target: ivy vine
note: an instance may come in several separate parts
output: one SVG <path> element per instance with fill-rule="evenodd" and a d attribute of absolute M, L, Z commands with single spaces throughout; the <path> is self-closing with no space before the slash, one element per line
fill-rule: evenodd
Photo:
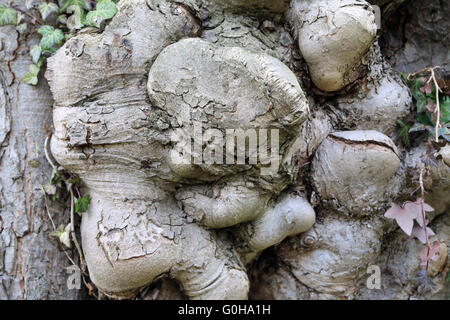
<path fill-rule="evenodd" d="M 27 0 L 25 4 L 26 10 L 20 9 L 12 0 L 8 6 L 0 5 L 0 26 L 10 25 L 14 25 L 17 31 L 22 34 L 26 32 L 28 28 L 31 28 L 41 36 L 40 43 L 31 47 L 30 52 L 32 63 L 29 67 L 29 71 L 22 79 L 23 82 L 31 85 L 37 85 L 38 81 L 38 75 L 45 61 L 45 59 L 55 53 L 66 41 L 72 37 L 84 27 L 90 27 L 101 28 L 103 23 L 114 17 L 117 12 L 116 0 L 69 0 L 47 1 Z"/>

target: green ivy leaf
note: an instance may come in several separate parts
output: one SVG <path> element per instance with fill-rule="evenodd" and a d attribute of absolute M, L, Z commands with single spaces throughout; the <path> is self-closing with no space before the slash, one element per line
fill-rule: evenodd
<path fill-rule="evenodd" d="M 18 14 L 16 10 L 4 6 L 0 6 L 0 26 L 11 25 L 15 25 L 17 24 Z"/>
<path fill-rule="evenodd" d="M 449 128 L 443 127 L 442 127 L 438 129 L 438 134 L 439 136 L 444 138 L 448 142 L 450 139 L 450 132 Z"/>
<path fill-rule="evenodd" d="M 416 119 L 418 122 L 426 126 L 434 126 L 434 125 L 431 119 L 431 114 L 429 113 L 420 113 Z"/>
<path fill-rule="evenodd" d="M 25 5 L 25 6 L 27 9 L 31 9 L 33 7 L 34 1 L 35 0 L 26 0 Z"/>
<path fill-rule="evenodd" d="M 85 0 L 67 0 L 63 3 L 65 4 L 61 4 L 61 8 L 58 13 L 62 13 L 66 12 L 67 9 L 72 6 L 77 6 L 81 9 L 85 7 L 87 7 L 87 2 L 86 4 Z"/>
<path fill-rule="evenodd" d="M 67 41 L 73 37 L 74 37 L 74 34 L 68 33 L 70 34 L 65 34 L 65 41 Z"/>
<path fill-rule="evenodd" d="M 37 85 L 38 81 L 38 76 L 40 69 L 40 67 L 39 66 L 35 64 L 31 64 L 29 67 L 29 72 L 22 78 L 22 82 L 32 85 Z"/>
<path fill-rule="evenodd" d="M 43 36 L 40 43 L 42 51 L 47 51 L 54 52 L 56 51 L 55 46 L 59 47 L 60 46 L 62 45 L 64 38 L 64 34 L 60 29 L 56 29 L 51 26 L 46 25 L 39 28 L 38 32 Z"/>
<path fill-rule="evenodd" d="M 44 191 L 47 195 L 55 195 L 57 191 L 57 190 L 56 186 L 50 183 L 46 183 L 43 187 Z"/>
<path fill-rule="evenodd" d="M 58 229 L 50 234 L 50 236 L 53 236 L 58 238 L 60 242 L 66 246 L 66 247 L 71 248 L 70 229 L 70 224 L 68 224 L 64 227 L 63 225 L 60 225 Z"/>
<path fill-rule="evenodd" d="M 91 200 L 89 195 L 86 195 L 86 196 L 79 198 L 76 201 L 75 212 L 77 213 L 86 212 L 88 208 L 90 201 Z"/>
<path fill-rule="evenodd" d="M 410 125 L 406 125 L 403 121 L 399 120 L 397 120 L 397 124 L 399 124 L 401 128 L 400 133 L 399 131 L 399 136 L 402 140 L 406 147 L 409 147 L 410 145 L 410 139 L 409 134 L 411 127 Z"/>
<path fill-rule="evenodd" d="M 408 74 L 404 72 L 400 72 L 401 75 L 404 81 L 408 84 L 409 82 L 408 78 Z"/>
<path fill-rule="evenodd" d="M 59 15 L 57 19 L 57 23 L 58 22 L 62 24 L 67 24 L 67 20 L 68 20 L 66 15 L 62 14 L 64 15 Z"/>
<path fill-rule="evenodd" d="M 59 8 L 56 4 L 52 3 L 42 2 L 38 8 L 41 14 L 43 20 L 45 21 L 50 14 L 59 10 Z"/>
<path fill-rule="evenodd" d="M 50 183 L 54 185 L 59 186 L 61 185 L 61 180 L 62 180 L 60 175 L 59 174 L 58 170 L 55 168 L 54 167 L 51 174 Z"/>
<path fill-rule="evenodd" d="M 416 79 L 410 81 L 411 92 L 415 100 L 418 101 L 422 98 L 425 97 L 424 92 L 423 94 L 420 90 L 424 84 L 424 83 L 420 78 L 416 78 Z"/>
<path fill-rule="evenodd" d="M 23 20 L 24 16 L 22 13 L 18 12 L 16 25 L 17 25 L 21 24 L 22 20 Z"/>
<path fill-rule="evenodd" d="M 21 34 L 22 34 L 26 31 L 27 27 L 27 24 L 25 23 L 21 23 L 23 24 L 20 24 L 16 26 L 16 30 Z"/>
<path fill-rule="evenodd" d="M 440 121 L 446 124 L 450 122 L 450 97 L 445 97 L 440 101 L 440 105 L 441 117 Z"/>
<path fill-rule="evenodd" d="M 32 47 L 30 51 L 30 54 L 32 58 L 33 63 L 38 64 L 42 53 L 42 49 L 40 45 L 36 45 Z"/>
<path fill-rule="evenodd" d="M 100 27 L 101 23 L 105 20 L 111 19 L 117 12 L 117 8 L 114 2 L 110 0 L 100 0 L 97 5 L 96 10 L 92 11 L 89 12 L 86 17 L 86 20 L 88 24 L 96 27 Z"/>
<path fill-rule="evenodd" d="M 409 130 L 409 134 L 410 133 L 416 132 L 423 131 L 427 130 L 426 126 L 420 123 L 416 122 Z"/>
<path fill-rule="evenodd" d="M 67 9 L 67 13 L 72 15 L 68 18 L 66 23 L 67 27 L 71 30 L 80 29 L 84 26 L 85 22 L 85 18 L 86 16 L 85 12 L 81 7 L 76 5 L 72 5 Z"/>
<path fill-rule="evenodd" d="M 69 183 L 77 186 L 80 186 L 81 182 L 81 179 L 77 176 L 75 176 L 66 181 Z"/>
<path fill-rule="evenodd" d="M 424 95 L 422 94 L 417 100 L 417 113 L 421 113 L 421 112 L 425 111 L 426 106 L 430 100 Z"/>

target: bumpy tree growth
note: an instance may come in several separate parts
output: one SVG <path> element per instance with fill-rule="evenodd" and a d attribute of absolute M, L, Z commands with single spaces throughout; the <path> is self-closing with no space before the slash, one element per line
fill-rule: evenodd
<path fill-rule="evenodd" d="M 425 277 L 438 286 L 444 284 L 449 234 L 445 221 L 432 230 L 426 227 L 435 218 L 447 212 L 450 202 L 450 157 L 445 141 L 447 124 L 439 113 L 431 126 L 441 130 L 432 146 L 424 133 L 421 142 L 410 146 L 398 139 L 399 123 L 411 116 L 414 101 L 407 83 L 381 54 L 374 8 L 364 0 L 294 0 L 290 1 L 190 0 L 118 0 L 116 14 L 104 27 L 91 16 L 93 28 L 82 29 L 47 59 L 46 75 L 53 98 L 53 131 L 49 145 L 50 157 L 62 169 L 80 178 L 82 194 L 89 194 L 89 205 L 82 209 L 81 244 L 90 278 L 100 292 L 115 298 L 129 298 L 161 279 L 174 279 L 189 299 L 245 299 L 249 297 L 285 299 L 355 297 L 403 297 L 393 285 L 390 293 L 368 290 L 364 285 L 367 268 L 372 265 L 390 268 L 390 272 L 409 279 L 425 264 Z M 406 254 L 389 261 L 389 242 L 408 241 Z M 382 7 L 383 24 L 402 1 L 370 1 Z M 255 155 L 240 149 L 240 138 L 246 147 L 257 141 L 262 146 Z M 396 220 L 401 228 L 427 244 L 424 249 L 420 242 L 399 232 Z M 233 159 L 241 153 L 243 162 L 225 163 L 222 159 Z M 405 222 L 401 210 L 416 214 Z M 391 207 L 409 200 L 414 205 Z"/>

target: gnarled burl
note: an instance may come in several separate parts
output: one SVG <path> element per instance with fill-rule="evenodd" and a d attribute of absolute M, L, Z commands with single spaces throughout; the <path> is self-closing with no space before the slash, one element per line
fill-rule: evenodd
<path fill-rule="evenodd" d="M 308 104 L 295 75 L 279 60 L 263 53 L 253 52 L 242 48 L 217 46 L 199 38 L 199 23 L 184 6 L 167 2 L 153 3 L 142 1 L 121 1 L 117 15 L 103 33 L 83 33 L 72 39 L 49 60 L 48 78 L 55 98 L 54 114 L 55 132 L 51 144 L 52 154 L 64 168 L 79 175 L 92 199 L 89 209 L 82 219 L 82 244 L 92 281 L 105 293 L 115 296 L 128 296 L 141 287 L 164 275 L 176 279 L 189 298 L 246 299 L 249 287 L 244 265 L 257 253 L 291 235 L 308 230 L 315 221 L 314 210 L 303 197 L 284 191 L 294 178 L 283 165 L 271 176 L 261 175 L 259 165 L 222 165 L 194 164 L 180 165 L 175 161 L 176 143 L 171 137 L 175 129 L 187 130 L 196 121 L 202 121 L 207 128 L 226 129 L 278 129 L 281 142 L 281 155 L 287 153 L 299 127 L 308 116 Z M 230 231 L 220 229 L 240 225 Z"/>
<path fill-rule="evenodd" d="M 312 162 L 311 186 L 325 209 L 359 218 L 369 216 L 374 207 L 378 210 L 390 202 L 402 184 L 401 156 L 388 136 L 395 129 L 395 119 L 407 115 L 410 96 L 405 86 L 380 57 L 375 37 L 376 29 L 373 12 L 365 1 L 306 0 L 282 1 L 197 0 L 183 1 L 122 0 L 118 3 L 119 11 L 102 33 L 85 30 L 67 42 L 48 62 L 47 76 L 54 98 L 54 134 L 51 141 L 51 150 L 56 160 L 67 170 L 80 176 L 92 200 L 81 224 L 82 244 L 91 279 L 102 292 L 115 297 L 130 297 L 139 289 L 162 277 L 174 278 L 190 299 L 246 299 L 250 288 L 245 266 L 263 250 L 278 243 L 287 237 L 309 231 L 315 222 L 316 213 L 303 192 L 300 169 Z M 253 129 L 257 132 L 276 130 L 278 139 L 275 170 L 267 174 L 268 165 L 260 163 L 231 164 L 180 162 L 180 137 L 190 137 L 199 122 L 203 132 L 210 130 L 224 136 L 228 129 Z M 308 66 L 315 86 L 322 92 L 336 92 L 354 86 L 355 95 L 339 96 L 333 113 L 311 106 L 298 81 L 297 44 Z M 374 230 L 373 251 L 359 251 L 355 260 L 379 250 L 378 233 Z M 201 150 L 207 150 L 217 139 L 211 135 L 201 141 Z M 283 21 L 283 15 L 292 27 L 292 34 L 281 23 L 275 24 L 266 21 Z M 322 259 L 325 266 L 336 264 L 330 259 Z M 385 117 L 384 110 L 392 111 L 395 116 Z M 342 131 L 341 124 L 356 131 Z"/>

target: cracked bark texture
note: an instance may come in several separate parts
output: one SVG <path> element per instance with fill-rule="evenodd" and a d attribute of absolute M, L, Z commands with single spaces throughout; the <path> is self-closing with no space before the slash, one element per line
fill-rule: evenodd
<path fill-rule="evenodd" d="M 38 184 L 46 182 L 51 171 L 43 157 L 42 145 L 48 129 L 53 131 L 52 150 L 56 159 L 68 170 L 80 175 L 92 202 L 82 222 L 82 243 L 93 282 L 111 297 L 136 297 L 140 299 L 231 298 L 286 299 L 400 299 L 445 297 L 444 283 L 447 271 L 444 260 L 428 278 L 420 276 L 419 241 L 406 238 L 392 222 L 381 217 L 391 202 L 407 199 L 422 165 L 419 159 L 430 150 L 420 145 L 408 152 L 396 146 L 396 119 L 408 116 L 412 98 L 396 70 L 411 72 L 428 65 L 445 63 L 448 59 L 445 26 L 446 1 L 369 1 L 383 9 L 381 39 L 374 34 L 373 13 L 365 1 L 303 0 L 283 1 L 199 0 L 167 1 L 121 0 L 118 13 L 103 32 L 84 32 L 67 42 L 49 62 L 47 74 L 52 92 L 42 76 L 36 88 L 19 83 L 30 61 L 26 49 L 38 39 L 18 35 L 12 27 L 1 27 L 0 158 L 0 234 L 0 299 L 79 299 L 84 292 L 67 290 L 64 267 L 69 265 L 56 241 L 48 236 L 51 229 Z M 170 132 L 188 127 L 195 120 L 203 120 L 207 128 L 222 130 L 229 127 L 256 128 L 281 127 L 282 161 L 275 177 L 261 177 L 260 166 L 177 165 L 172 163 L 174 146 Z M 449 164 L 442 159 L 426 179 L 427 202 L 435 208 L 432 225 L 441 241 L 450 246 L 448 213 Z M 377 264 L 382 270 L 382 290 L 368 290 L 365 285 L 367 266 Z M 50 210 L 57 224 L 66 222 L 64 204 L 52 203 Z M 350 30 L 357 30 L 361 37 L 355 43 Z M 343 54 L 329 55 L 340 48 L 344 44 Z"/>
<path fill-rule="evenodd" d="M 66 285 L 67 275 L 65 268 L 70 265 L 60 245 L 48 234 L 53 231 L 44 203 L 44 196 L 39 187 L 50 179 L 51 169 L 44 157 L 43 142 L 52 124 L 52 110 L 53 100 L 46 80 L 42 76 L 38 86 L 34 87 L 21 83 L 20 79 L 25 75 L 31 62 L 28 52 L 31 45 L 35 44 L 40 40 L 28 33 L 20 35 L 13 26 L 0 27 L 0 213 L 0 299 L 77 299 L 83 297 L 83 291 L 69 290 Z M 49 209 L 57 225 L 68 222 L 66 204 L 54 202 L 49 204 Z M 24 5 L 26 1 L 17 1 L 19 5 Z M 5 5 L 8 1 L 1 1 L 0 4 Z"/>

